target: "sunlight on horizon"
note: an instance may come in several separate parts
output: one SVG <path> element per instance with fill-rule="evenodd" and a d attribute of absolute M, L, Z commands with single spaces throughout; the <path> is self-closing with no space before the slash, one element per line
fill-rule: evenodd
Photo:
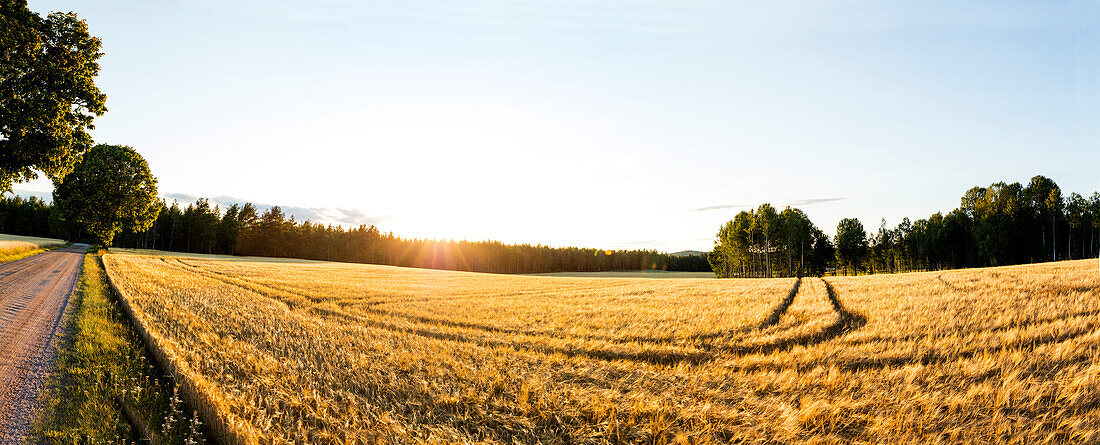
<path fill-rule="evenodd" d="M 402 236 L 665 250 L 709 250 L 716 229 L 738 211 L 762 203 L 798 203 L 827 232 L 843 217 L 859 217 L 867 228 L 953 209 L 966 188 L 996 181 L 1024 181 L 1036 174 L 1048 175 L 1069 191 L 1092 192 L 1100 156 L 1092 148 L 1100 139 L 1097 77 L 1100 71 L 1095 2 L 1071 2 L 1048 8 L 1028 3 L 992 5 L 979 2 L 875 3 L 853 1 L 805 4 L 678 2 L 570 2 L 420 1 L 396 5 L 364 5 L 348 1 L 185 2 L 89 4 L 72 0 L 31 1 L 34 11 L 75 10 L 104 41 L 101 81 L 110 111 L 96 121 L 96 141 L 134 146 L 144 154 L 159 179 L 162 192 L 306 208 L 370 222 Z M 49 191 L 50 183 L 39 180 L 16 189 Z"/>

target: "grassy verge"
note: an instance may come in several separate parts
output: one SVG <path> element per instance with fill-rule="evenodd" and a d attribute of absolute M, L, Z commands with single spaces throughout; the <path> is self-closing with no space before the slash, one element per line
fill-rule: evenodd
<path fill-rule="evenodd" d="M 120 443 L 146 438 L 152 443 L 169 444 L 196 444 L 205 442 L 201 423 L 185 409 L 168 382 L 162 380 L 139 339 L 124 317 L 108 288 L 98 253 L 85 255 L 82 277 L 71 300 L 70 312 L 48 391 L 44 398 L 42 414 L 31 433 L 30 442 L 37 443 L 76 444 L 91 443 Z"/>

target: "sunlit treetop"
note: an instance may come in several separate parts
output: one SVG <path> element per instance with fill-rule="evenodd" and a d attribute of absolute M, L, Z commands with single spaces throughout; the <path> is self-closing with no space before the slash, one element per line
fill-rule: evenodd
<path fill-rule="evenodd" d="M 92 138 L 86 131 L 93 128 L 92 119 L 105 113 L 105 95 L 96 87 L 94 80 L 100 69 L 98 59 L 102 56 L 100 39 L 89 35 L 87 24 L 72 13 L 51 13 L 45 19 L 30 10 L 25 0 L 0 0 L 0 86 L 0 192 L 11 191 L 13 183 L 36 179 L 39 171 L 57 182 L 71 171 L 77 158 L 92 146 Z"/>

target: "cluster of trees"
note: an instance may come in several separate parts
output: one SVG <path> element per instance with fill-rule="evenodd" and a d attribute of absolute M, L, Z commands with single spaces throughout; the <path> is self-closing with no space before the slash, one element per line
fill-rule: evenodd
<path fill-rule="evenodd" d="M 610 251 L 578 248 L 558 248 L 539 245 L 512 245 L 494 241 L 463 241 L 408 239 L 380 231 L 377 227 L 363 225 L 348 229 L 338 226 L 295 221 L 276 206 L 259 213 L 253 204 L 232 205 L 223 210 L 203 198 L 183 208 L 174 202 L 163 209 L 148 230 L 128 230 L 119 235 L 115 245 L 119 246 L 199 253 L 298 258 L 441 269 L 501 273 L 535 273 L 569 271 L 602 271 L 652 269 L 687 271 L 710 271 L 709 265 L 703 256 L 675 256 L 648 250 Z"/>
<path fill-rule="evenodd" d="M 883 273 L 954 268 L 992 266 L 1097 257 L 1100 246 L 1100 192 L 1087 197 L 1074 193 L 1065 196 L 1054 180 L 1036 175 L 1028 184 L 998 182 L 985 187 L 973 187 L 964 194 L 959 208 L 915 221 L 906 218 L 891 229 L 883 219 L 876 233 L 868 234 L 859 220 L 853 218 L 841 219 L 832 242 L 809 223 L 801 211 L 789 208 L 778 214 L 771 205 L 764 204 L 754 212 L 742 212 L 719 230 L 715 249 L 709 258 L 718 276 L 788 276 L 800 270 L 814 274 L 830 271 L 837 273 Z M 809 252 L 806 260 L 792 252 Z"/>
<path fill-rule="evenodd" d="M 19 196 L 0 198 L 0 233 L 28 236 L 43 237 L 47 238 L 53 236 L 50 223 L 52 206 L 39 198 L 33 197 L 25 199 Z"/>
<path fill-rule="evenodd" d="M 835 248 L 828 236 L 813 224 L 802 210 L 788 207 L 779 212 L 773 205 L 765 203 L 754 210 L 742 211 L 719 229 L 714 249 L 708 254 L 708 259 L 716 275 L 720 277 L 759 277 L 792 276 L 799 274 L 823 274 L 833 261 Z"/>
<path fill-rule="evenodd" d="M 87 24 L 72 13 L 52 13 L 44 17 L 30 10 L 26 0 L 0 0 L 0 167 L 0 199 L 16 183 L 34 179 L 43 174 L 54 182 L 53 206 L 35 200 L 1 199 L 0 230 L 39 236 L 49 227 L 52 234 L 68 239 L 87 233 L 104 245 L 110 246 L 115 235 L 124 229 L 143 231 L 157 217 L 156 181 L 144 159 L 130 146 L 94 144 L 90 134 L 94 119 L 106 112 L 106 98 L 93 81 L 100 71 L 101 41 L 89 33 Z"/>
<path fill-rule="evenodd" d="M 960 207 L 945 214 L 935 213 L 928 218 L 910 222 L 907 218 L 891 230 L 883 221 L 876 234 L 866 238 L 867 251 L 851 259 L 865 271 L 882 272 L 992 266 L 1097 257 L 1100 246 L 1100 192 L 1087 197 L 1075 192 L 1065 196 L 1054 181 L 1043 176 L 1034 176 L 1028 184 L 998 182 L 985 187 L 973 187 L 963 195 Z"/>
<path fill-rule="evenodd" d="M 130 146 L 94 145 L 88 130 L 93 128 L 93 120 L 104 113 L 106 97 L 94 83 L 99 71 L 101 41 L 89 33 L 87 24 L 72 13 L 52 13 L 44 17 L 30 10 L 25 0 L 0 0 L 0 196 L 11 191 L 13 184 L 34 179 L 43 174 L 55 182 L 54 213 L 46 212 L 44 203 L 34 200 L 4 199 L 4 213 L 0 215 L 0 229 L 9 232 L 42 235 L 46 226 L 53 228 L 52 232 L 70 233 L 59 226 L 78 226 L 109 246 L 115 233 L 126 227 L 140 228 L 155 216 L 152 202 L 156 195 L 156 182 L 142 158 Z"/>

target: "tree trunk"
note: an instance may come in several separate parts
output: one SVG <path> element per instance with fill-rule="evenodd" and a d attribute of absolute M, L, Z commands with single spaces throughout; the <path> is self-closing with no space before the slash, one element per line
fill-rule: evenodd
<path fill-rule="evenodd" d="M 1056 220 L 1052 215 L 1052 244 L 1051 242 L 1052 250 L 1052 261 L 1057 261 L 1056 248 Z"/>
<path fill-rule="evenodd" d="M 803 242 L 801 243 L 800 244 L 800 263 L 799 270 L 800 272 L 805 270 L 804 263 L 804 247 L 805 243 Z"/>
<path fill-rule="evenodd" d="M 765 243 L 765 273 L 767 278 L 771 278 L 770 267 L 770 242 L 766 236 Z"/>
<path fill-rule="evenodd" d="M 789 245 L 787 249 L 788 256 L 788 260 L 787 277 L 792 276 L 793 264 L 793 260 L 792 253 L 790 250 Z"/>
<path fill-rule="evenodd" d="M 788 263 L 787 276 L 792 276 L 792 270 L 793 264 L 791 248 L 791 240 L 788 236 L 788 242 L 786 247 L 788 259 Z"/>

